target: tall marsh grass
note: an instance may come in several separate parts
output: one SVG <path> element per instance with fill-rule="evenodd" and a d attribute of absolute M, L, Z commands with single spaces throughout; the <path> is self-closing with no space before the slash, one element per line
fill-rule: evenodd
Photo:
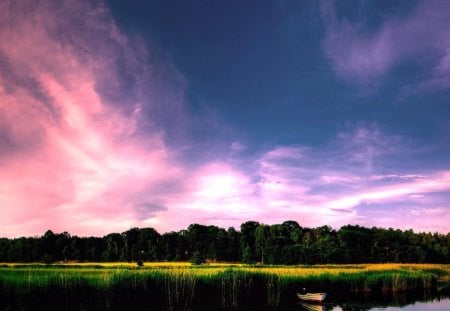
<path fill-rule="evenodd" d="M 438 279 L 450 277 L 450 265 L 415 265 L 395 264 L 363 265 L 285 266 L 269 266 L 210 264 L 197 266 L 186 263 L 146 263 L 139 268 L 131 264 L 109 264 L 91 263 L 86 264 L 30 265 L 9 265 L 0 267 L 0 310 L 28 310 L 30 305 L 33 309 L 90 310 L 131 310 L 135 309 L 162 310 L 183 310 L 208 308 L 213 309 L 257 309 L 272 308 L 295 302 L 295 293 L 304 287 L 311 291 L 324 291 L 333 295 L 384 294 L 406 291 L 417 291 L 436 288 Z"/>

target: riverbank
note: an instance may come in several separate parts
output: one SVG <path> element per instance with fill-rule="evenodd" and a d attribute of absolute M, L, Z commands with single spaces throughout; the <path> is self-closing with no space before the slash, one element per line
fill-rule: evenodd
<path fill-rule="evenodd" d="M 49 265 L 33 264 L 5 264 L 0 266 L 0 309 L 26 309 L 28 305 L 40 308 L 75 310 L 100 310 L 139 309 L 143 306 L 150 306 L 154 309 L 163 310 L 198 310 L 201 306 L 218 309 L 261 309 L 274 308 L 295 303 L 295 293 L 304 287 L 311 291 L 326 291 L 330 296 L 381 295 L 392 295 L 399 292 L 414 292 L 435 291 L 447 287 L 450 274 L 450 265 L 418 264 L 374 264 L 360 265 L 274 266 L 231 264 L 216 264 L 194 265 L 187 263 L 146 263 L 140 268 L 136 264 L 118 263 L 74 263 Z"/>

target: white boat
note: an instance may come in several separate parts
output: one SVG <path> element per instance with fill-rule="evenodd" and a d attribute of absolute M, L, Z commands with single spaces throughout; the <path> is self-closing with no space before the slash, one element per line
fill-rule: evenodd
<path fill-rule="evenodd" d="M 303 301 L 318 302 L 322 302 L 326 297 L 326 293 L 307 293 L 303 294 L 297 293 L 298 298 Z"/>

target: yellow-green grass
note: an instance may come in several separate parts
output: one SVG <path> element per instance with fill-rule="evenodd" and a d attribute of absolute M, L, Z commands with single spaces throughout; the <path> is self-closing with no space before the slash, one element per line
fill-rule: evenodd
<path fill-rule="evenodd" d="M 99 277 L 103 283 L 117 274 L 127 274 L 150 275 L 156 272 L 166 275 L 173 276 L 178 274 L 201 278 L 214 278 L 226 272 L 246 274 L 260 274 L 278 277 L 284 279 L 336 278 L 387 274 L 398 277 L 402 275 L 408 276 L 423 275 L 433 276 L 437 279 L 445 279 L 450 277 L 450 265 L 440 264 L 369 264 L 347 265 L 307 265 L 285 266 L 253 265 L 221 263 L 210 263 L 197 266 L 187 262 L 145 262 L 143 266 L 139 267 L 134 263 L 110 263 L 96 262 L 80 263 L 72 262 L 70 263 L 59 263 L 48 265 L 37 263 L 32 264 L 16 263 L 10 263 L 0 264 L 0 280 L 7 274 L 27 274 L 30 281 L 35 277 L 45 274 L 58 275 L 62 277 L 66 275 L 77 275 L 81 277 Z"/>
<path fill-rule="evenodd" d="M 445 278 L 450 276 L 450 265 L 436 264 L 370 264 L 348 265 L 308 265 L 286 266 L 273 266 L 215 263 L 200 265 L 195 265 L 185 262 L 147 262 L 140 268 L 134 263 L 91 263 L 59 263 L 51 265 L 39 264 L 28 264 L 16 263 L 0 264 L 0 280 L 7 274 L 15 275 L 27 273 L 29 281 L 38 276 L 45 274 L 58 275 L 62 277 L 66 275 L 77 275 L 81 277 L 99 277 L 104 282 L 117 274 L 129 274 L 150 275 L 155 272 L 171 276 L 178 274 L 202 278 L 215 277 L 225 272 L 229 272 L 245 274 L 257 274 L 270 275 L 285 279 L 322 278 L 333 278 L 346 276 L 373 275 L 387 274 L 394 275 L 431 275 L 437 278 Z"/>
<path fill-rule="evenodd" d="M 194 265 L 184 262 L 146 262 L 141 268 L 134 263 L 59 263 L 51 265 L 37 264 L 0 264 L 0 298 L 25 302 L 39 303 L 40 297 L 47 297 L 61 304 L 52 307 L 61 308 L 63 303 L 84 303 L 100 305 L 106 309 L 114 305 L 120 306 L 133 301 L 137 303 L 151 303 L 163 309 L 184 309 L 206 300 L 212 307 L 233 308 L 244 305 L 255 307 L 275 306 L 294 297 L 295 292 L 304 287 L 314 291 L 323 291 L 333 294 L 387 293 L 431 289 L 437 289 L 439 279 L 448 280 L 450 276 L 450 265 L 430 264 L 379 264 L 274 266 L 216 263 Z M 0 308 L 13 308 L 9 305 L 4 306 L 0 304 Z M 78 308 L 86 309 L 85 305 Z"/>

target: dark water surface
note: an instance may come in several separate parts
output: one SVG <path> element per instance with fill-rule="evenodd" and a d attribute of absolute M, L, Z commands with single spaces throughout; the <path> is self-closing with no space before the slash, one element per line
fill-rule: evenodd
<path fill-rule="evenodd" d="M 367 311 L 371 310 L 402 311 L 450 311 L 450 298 L 446 297 L 436 297 L 429 300 L 411 302 L 404 305 L 399 305 L 393 300 L 391 305 L 385 302 L 378 303 L 375 301 L 368 302 L 360 301 L 351 301 L 336 303 L 326 303 L 322 305 L 318 305 L 300 302 L 298 310 L 315 311 Z"/>
<path fill-rule="evenodd" d="M 416 303 L 401 307 L 395 307 L 377 308 L 373 308 L 369 310 L 389 310 L 393 311 L 398 310 L 411 310 L 420 311 L 418 310 L 427 311 L 450 311 L 450 301 L 449 297 L 444 299 L 436 299 L 431 301 L 423 302 L 416 302 Z M 341 309 L 337 309 L 335 311 L 339 310 Z"/>
<path fill-rule="evenodd" d="M 392 295 L 350 296 L 345 297 L 329 295 L 323 305 L 319 305 L 300 302 L 295 295 L 283 297 L 278 308 L 267 308 L 263 299 L 257 295 L 252 295 L 251 299 L 244 301 L 238 306 L 224 307 L 221 303 L 214 300 L 208 301 L 208 297 L 204 296 L 189 303 L 168 304 L 164 302 L 155 303 L 156 299 L 146 295 L 138 296 L 120 296 L 124 299 L 117 299 L 106 303 L 93 299 L 89 299 L 88 293 L 84 293 L 83 298 L 68 299 L 67 297 L 50 296 L 47 294 L 31 297 L 24 295 L 20 297 L 10 296 L 5 300 L 5 296 L 0 295 L 0 311 L 27 310 L 63 310 L 67 311 L 78 310 L 92 311 L 109 310 L 124 310 L 128 311 L 137 310 L 184 310 L 199 311 L 226 310 L 245 311 L 249 310 L 266 311 L 359 311 L 379 310 L 400 311 L 450 311 L 450 297 L 449 293 L 423 292 L 417 293 L 405 293 Z"/>

